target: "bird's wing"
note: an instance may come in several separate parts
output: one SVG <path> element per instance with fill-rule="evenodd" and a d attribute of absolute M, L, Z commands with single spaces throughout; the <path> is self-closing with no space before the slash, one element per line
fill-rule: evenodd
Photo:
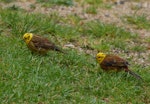
<path fill-rule="evenodd" d="M 108 57 L 106 57 L 103 63 L 104 64 L 107 66 L 120 67 L 127 66 L 128 64 L 128 62 L 121 58 L 117 56 L 111 56 L 111 55 Z"/>
<path fill-rule="evenodd" d="M 35 47 L 37 48 L 41 48 L 48 49 L 55 47 L 55 45 L 47 39 L 45 38 L 39 37 L 41 36 L 37 36 L 33 38 L 32 41 L 33 42 Z"/>

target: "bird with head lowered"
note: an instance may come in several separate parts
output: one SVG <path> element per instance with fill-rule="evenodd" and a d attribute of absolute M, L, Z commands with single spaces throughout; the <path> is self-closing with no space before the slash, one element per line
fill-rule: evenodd
<path fill-rule="evenodd" d="M 129 65 L 127 61 L 123 59 L 118 56 L 110 54 L 107 54 L 100 52 L 96 55 L 96 58 L 98 62 L 99 63 L 101 68 L 106 71 L 115 70 L 116 71 L 120 71 L 125 70 L 123 71 L 127 72 L 132 75 L 136 78 L 139 79 L 143 79 L 141 77 L 132 71 L 128 69 L 128 65 Z"/>
<path fill-rule="evenodd" d="M 62 50 L 53 43 L 46 38 L 43 37 L 38 35 L 35 35 L 31 33 L 25 33 L 23 36 L 23 38 L 25 42 L 27 45 L 27 46 L 32 52 L 41 54 L 45 54 L 50 50 L 58 51 L 59 52 L 64 53 Z"/>

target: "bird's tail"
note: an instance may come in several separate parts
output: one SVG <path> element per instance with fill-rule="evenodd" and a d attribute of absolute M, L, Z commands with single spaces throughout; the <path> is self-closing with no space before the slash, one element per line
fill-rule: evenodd
<path fill-rule="evenodd" d="M 58 47 L 54 47 L 54 50 L 62 53 L 65 53 L 63 50 Z"/>
<path fill-rule="evenodd" d="M 141 76 L 128 69 L 128 70 L 125 71 L 132 75 L 137 79 L 140 80 L 138 79 L 142 80 Z"/>

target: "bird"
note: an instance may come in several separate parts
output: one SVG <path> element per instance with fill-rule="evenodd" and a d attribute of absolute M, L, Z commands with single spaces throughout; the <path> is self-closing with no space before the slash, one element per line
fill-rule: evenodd
<path fill-rule="evenodd" d="M 100 52 L 96 55 L 96 58 L 98 62 L 99 63 L 101 68 L 105 71 L 109 71 L 114 70 L 118 72 L 124 70 L 126 72 L 127 72 L 132 75 L 137 79 L 142 79 L 139 75 L 130 70 L 129 69 L 128 67 L 129 63 L 127 61 L 120 57 L 116 55 L 111 54 L 107 54 Z"/>
<path fill-rule="evenodd" d="M 45 54 L 50 50 L 58 51 L 59 52 L 64 53 L 62 50 L 53 43 L 46 38 L 38 35 L 36 35 L 32 33 L 25 33 L 23 36 L 23 40 L 24 40 L 27 46 L 31 51 L 32 53 Z"/>

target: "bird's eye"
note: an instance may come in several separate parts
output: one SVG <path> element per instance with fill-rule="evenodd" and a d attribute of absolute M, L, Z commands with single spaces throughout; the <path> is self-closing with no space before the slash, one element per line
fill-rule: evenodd
<path fill-rule="evenodd" d="M 29 39 L 31 37 L 29 36 L 26 38 Z"/>
<path fill-rule="evenodd" d="M 98 58 L 101 58 L 99 55 Z"/>

